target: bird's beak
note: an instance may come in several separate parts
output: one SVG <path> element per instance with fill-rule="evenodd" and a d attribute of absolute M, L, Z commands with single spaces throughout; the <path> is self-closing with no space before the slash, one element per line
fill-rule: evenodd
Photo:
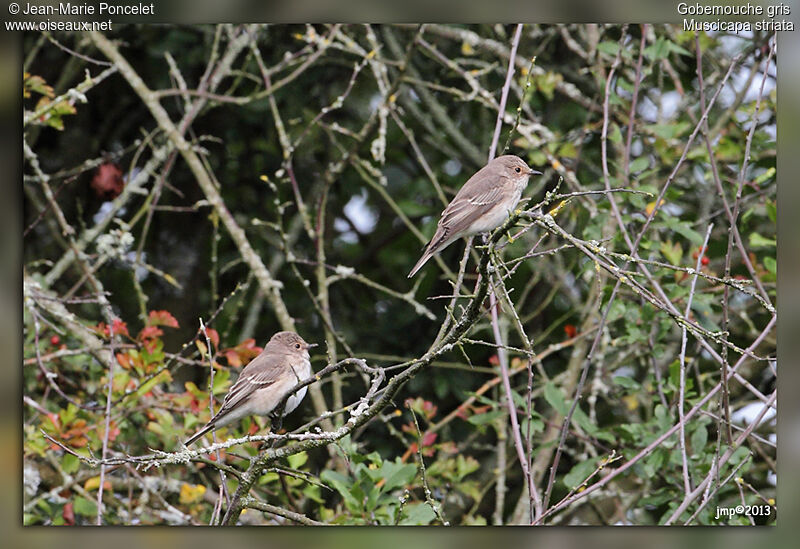
<path fill-rule="evenodd" d="M 542 175 L 542 172 L 536 170 L 532 170 L 532 168 L 529 172 L 529 175 Z"/>
<path fill-rule="evenodd" d="M 307 342 L 306 347 L 306 349 L 310 349 L 311 348 L 316 347 L 319 345 L 315 343 L 310 343 L 309 345 Z"/>

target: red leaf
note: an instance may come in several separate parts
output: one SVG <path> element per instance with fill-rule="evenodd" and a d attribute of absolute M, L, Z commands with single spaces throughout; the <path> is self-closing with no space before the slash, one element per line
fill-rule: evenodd
<path fill-rule="evenodd" d="M 157 347 L 159 340 L 157 339 L 147 339 L 143 341 L 143 345 L 145 349 L 149 354 L 153 354 Z M 147 370 L 150 370 L 149 366 Z"/>
<path fill-rule="evenodd" d="M 103 200 L 112 200 L 120 194 L 125 184 L 121 169 L 115 164 L 110 162 L 99 165 L 90 184 L 96 195 Z"/>
<path fill-rule="evenodd" d="M 499 359 L 497 354 L 493 355 L 489 358 L 489 364 L 496 366 L 499 365 Z"/>
<path fill-rule="evenodd" d="M 564 331 L 566 335 L 568 338 L 572 338 L 576 335 L 577 331 L 577 328 L 572 324 L 568 324 L 564 325 Z"/>
<path fill-rule="evenodd" d="M 433 445 L 437 438 L 438 434 L 434 432 L 426 432 L 422 438 L 422 446 L 425 447 Z"/>
<path fill-rule="evenodd" d="M 437 414 L 438 407 L 430 401 L 424 400 L 422 404 L 422 412 L 425 417 L 429 420 Z"/>
<path fill-rule="evenodd" d="M 172 314 L 165 310 L 158 311 L 150 311 L 147 322 L 147 326 L 155 326 L 160 325 L 174 328 L 178 328 L 179 326 L 178 322 Z"/>
<path fill-rule="evenodd" d="M 115 318 L 112 322 L 113 331 L 115 335 L 125 335 L 130 337 L 126 323 L 120 320 Z"/>
<path fill-rule="evenodd" d="M 163 331 L 156 326 L 150 325 L 142 329 L 138 335 L 138 339 L 144 341 L 156 339 L 163 335 Z"/>
<path fill-rule="evenodd" d="M 75 523 L 75 518 L 74 513 L 73 502 L 70 501 L 65 504 L 62 513 L 62 518 L 64 519 L 65 525 L 69 526 L 73 526 Z"/>

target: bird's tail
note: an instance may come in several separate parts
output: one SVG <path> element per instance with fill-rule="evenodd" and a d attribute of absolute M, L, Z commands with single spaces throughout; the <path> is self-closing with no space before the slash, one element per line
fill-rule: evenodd
<path fill-rule="evenodd" d="M 209 422 L 202 428 L 188 439 L 188 440 L 184 442 L 184 446 L 188 446 L 190 445 L 207 433 L 215 426 L 215 422 Z"/>
<path fill-rule="evenodd" d="M 409 278 L 413 277 L 417 272 L 433 255 L 429 245 L 422 256 L 415 265 L 407 276 Z"/>
<path fill-rule="evenodd" d="M 436 232 L 426 247 L 422 256 L 407 276 L 409 278 L 413 277 L 420 268 L 432 257 L 453 242 L 455 239 L 450 233 L 449 228 L 439 226 Z"/>

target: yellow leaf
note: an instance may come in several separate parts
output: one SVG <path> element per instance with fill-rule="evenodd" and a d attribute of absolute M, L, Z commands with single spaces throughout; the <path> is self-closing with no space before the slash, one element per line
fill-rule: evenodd
<path fill-rule="evenodd" d="M 179 500 L 181 504 L 188 504 L 196 502 L 205 494 L 207 488 L 203 485 L 192 485 L 185 483 L 181 485 Z"/>
<path fill-rule="evenodd" d="M 656 201 L 651 201 L 646 207 L 646 213 L 649 217 L 651 215 L 656 206 Z M 666 202 L 662 199 L 660 202 L 659 207 L 663 206 Z"/>
<path fill-rule="evenodd" d="M 635 411 L 638 407 L 638 401 L 635 395 L 627 395 L 622 397 L 622 399 L 625 404 L 628 411 Z"/>
<path fill-rule="evenodd" d="M 100 485 L 100 475 L 87 479 L 84 485 L 84 489 L 87 491 L 93 491 L 98 489 Z M 111 484 L 109 480 L 104 481 L 104 490 L 111 490 Z"/>
<path fill-rule="evenodd" d="M 207 353 L 207 348 L 205 344 L 201 341 L 196 339 L 195 343 L 198 349 L 203 356 Z"/>
<path fill-rule="evenodd" d="M 470 43 L 466 41 L 462 43 L 461 49 L 461 53 L 464 55 L 474 55 L 475 51 L 473 47 Z"/>

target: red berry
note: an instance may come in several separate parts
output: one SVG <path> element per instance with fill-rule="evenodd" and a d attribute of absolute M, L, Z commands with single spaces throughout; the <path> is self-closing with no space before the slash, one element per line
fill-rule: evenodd
<path fill-rule="evenodd" d="M 707 256 L 703 256 L 701 260 L 701 264 L 704 266 L 708 265 L 710 261 L 708 257 Z"/>
<path fill-rule="evenodd" d="M 60 339 L 59 336 L 55 335 L 53 335 L 50 339 L 50 341 L 51 345 L 55 346 L 59 344 L 60 343 Z"/>

